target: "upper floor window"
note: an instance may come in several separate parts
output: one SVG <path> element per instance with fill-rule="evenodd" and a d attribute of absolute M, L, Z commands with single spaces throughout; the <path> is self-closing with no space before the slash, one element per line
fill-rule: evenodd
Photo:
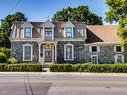
<path fill-rule="evenodd" d="M 114 51 L 117 52 L 123 52 L 124 51 L 124 47 L 120 46 L 115 46 Z"/>
<path fill-rule="evenodd" d="M 100 51 L 100 47 L 98 46 L 90 46 L 90 52 L 99 52 Z"/>
<path fill-rule="evenodd" d="M 45 37 L 50 36 L 52 36 L 52 28 L 45 28 Z"/>
<path fill-rule="evenodd" d="M 32 31 L 31 27 L 27 27 L 25 28 L 24 29 L 24 38 L 31 38 L 32 36 Z"/>
<path fill-rule="evenodd" d="M 97 46 L 92 46 L 92 52 L 97 52 Z"/>
<path fill-rule="evenodd" d="M 73 27 L 66 27 L 66 37 L 67 37 L 70 38 L 68 37 L 73 37 L 72 28 Z"/>

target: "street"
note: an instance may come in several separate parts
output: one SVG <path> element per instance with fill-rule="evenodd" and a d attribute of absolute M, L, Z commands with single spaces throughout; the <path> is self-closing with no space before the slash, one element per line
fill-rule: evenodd
<path fill-rule="evenodd" d="M 0 95 L 115 95 L 126 95 L 127 93 L 127 74 L 110 74 L 98 73 L 100 74 L 94 73 L 47 73 L 43 72 L 39 73 L 15 73 L 17 72 L 11 73 L 2 73 L 1 71 L 0 76 Z"/>

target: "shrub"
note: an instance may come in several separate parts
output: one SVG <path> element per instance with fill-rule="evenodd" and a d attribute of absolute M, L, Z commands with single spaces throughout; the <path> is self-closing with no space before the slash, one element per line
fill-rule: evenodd
<path fill-rule="evenodd" d="M 17 63 L 17 60 L 14 58 L 9 58 L 7 62 L 8 64 L 12 64 Z"/>
<path fill-rule="evenodd" d="M 5 65 L 5 71 L 15 71 L 19 72 L 23 71 L 32 72 L 41 72 L 42 70 L 42 65 L 40 64 L 29 64 L 25 63 L 27 64 L 11 64 Z"/>
<path fill-rule="evenodd" d="M 127 64 L 73 64 L 75 65 L 69 64 L 53 64 L 51 65 L 50 66 L 50 71 L 53 72 L 89 72 L 104 73 L 127 73 Z"/>
<path fill-rule="evenodd" d="M 55 72 L 72 72 L 72 65 L 70 64 L 51 64 L 53 65 L 49 65 L 50 69 L 50 71 Z"/>
<path fill-rule="evenodd" d="M 6 63 L 7 59 L 6 55 L 4 53 L 0 52 L 0 63 Z"/>
<path fill-rule="evenodd" d="M 8 59 L 9 57 L 10 59 L 10 55 L 11 49 L 6 48 L 2 47 L 4 48 L 0 48 L 0 52 L 4 53 Z"/>
<path fill-rule="evenodd" d="M 31 72 L 41 72 L 42 70 L 42 65 L 40 64 L 0 64 L 0 71 L 10 71 L 23 72 L 21 71 L 26 72 L 24 71 Z"/>
<path fill-rule="evenodd" d="M 0 71 L 4 71 L 5 64 L 0 64 Z"/>

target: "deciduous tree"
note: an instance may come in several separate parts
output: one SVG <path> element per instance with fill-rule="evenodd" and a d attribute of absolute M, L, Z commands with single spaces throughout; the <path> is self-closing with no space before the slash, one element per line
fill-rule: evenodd
<path fill-rule="evenodd" d="M 64 8 L 60 11 L 59 11 L 53 15 L 55 16 L 52 17 L 52 21 L 68 21 L 68 19 L 72 21 L 82 21 L 86 22 L 87 25 L 96 25 L 94 24 L 98 25 L 102 25 L 102 18 L 98 16 L 90 11 L 88 6 L 79 6 L 74 8 L 68 7 L 69 8 Z"/>

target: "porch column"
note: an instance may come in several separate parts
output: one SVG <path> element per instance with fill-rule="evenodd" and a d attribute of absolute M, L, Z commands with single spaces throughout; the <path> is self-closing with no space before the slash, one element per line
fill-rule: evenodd
<path fill-rule="evenodd" d="M 55 44 L 55 63 L 57 63 L 57 44 Z"/>
<path fill-rule="evenodd" d="M 39 45 L 39 63 L 41 63 L 41 44 L 37 44 Z"/>
<path fill-rule="evenodd" d="M 43 45 L 43 64 L 45 61 L 45 45 Z"/>

